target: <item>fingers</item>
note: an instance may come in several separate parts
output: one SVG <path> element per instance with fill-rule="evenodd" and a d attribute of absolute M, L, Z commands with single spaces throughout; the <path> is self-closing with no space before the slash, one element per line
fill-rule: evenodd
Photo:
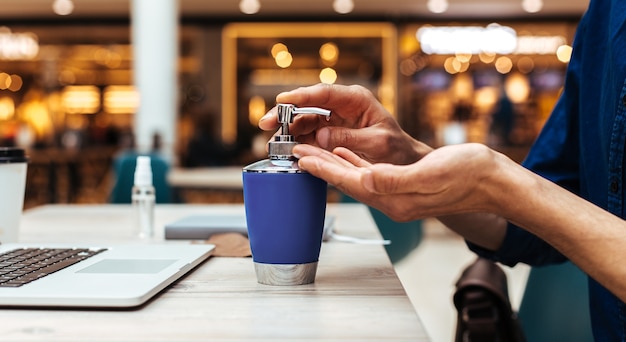
<path fill-rule="evenodd" d="M 375 127 L 351 128 L 336 126 L 326 126 L 330 124 L 316 116 L 299 115 L 296 119 L 290 126 L 290 133 L 296 136 L 296 140 L 302 143 L 317 145 L 329 151 L 336 147 L 341 146 L 357 151 L 370 151 L 374 148 L 382 146 L 381 138 L 385 137 L 385 132 Z M 275 130 L 281 126 L 277 121 L 275 107 L 259 120 L 259 127 L 264 130 Z"/>
<path fill-rule="evenodd" d="M 371 166 L 371 163 L 361 158 L 353 152 L 346 148 L 340 147 L 333 149 L 333 153 L 338 156 L 346 160 L 352 164 L 358 167 L 367 167 Z"/>
<path fill-rule="evenodd" d="M 366 172 L 366 169 L 355 165 L 338 155 L 310 145 L 301 144 L 294 147 L 294 154 L 300 158 L 299 163 L 300 168 L 319 178 L 321 178 L 345 193 L 356 198 L 363 198 L 366 191 L 361 184 L 363 172 Z M 352 160 L 356 160 L 357 156 L 353 154 Z"/>
<path fill-rule="evenodd" d="M 349 149 L 341 147 L 334 149 L 332 153 L 317 147 L 305 144 L 299 144 L 294 147 L 293 153 L 299 159 L 299 166 L 315 176 L 321 178 L 338 187 L 342 186 L 353 189 L 363 187 L 366 191 L 377 194 L 406 194 L 418 191 L 428 193 L 431 186 L 425 186 L 419 179 L 419 173 L 415 165 L 405 166 L 399 166 L 388 164 L 372 164 L 360 157 Z M 350 183 L 357 180 L 358 178 L 358 183 Z"/>
<path fill-rule="evenodd" d="M 279 103 L 292 103 L 298 106 L 317 106 L 331 109 L 331 110 L 347 106 L 353 106 L 363 95 L 367 90 L 359 86 L 352 86 L 334 85 L 321 83 L 308 87 L 303 87 L 290 91 L 281 93 L 277 95 L 276 100 Z"/>
<path fill-rule="evenodd" d="M 388 148 L 385 131 L 382 131 L 374 126 L 360 128 L 330 127 L 320 128 L 316 136 L 316 141 L 319 146 L 328 150 L 332 150 L 336 147 L 345 147 L 358 153 L 363 153 L 369 155 L 375 155 L 374 151 L 379 151 Z"/>
<path fill-rule="evenodd" d="M 370 164 L 345 148 L 338 148 L 331 152 L 309 145 L 299 145 L 294 148 L 294 152 L 301 157 L 299 161 L 300 167 L 315 176 L 323 179 L 347 195 L 381 210 L 394 219 L 401 221 L 405 221 L 418 218 L 424 213 L 413 208 L 414 194 L 410 193 L 403 193 L 388 195 L 376 191 L 372 192 L 364 185 L 364 180 L 372 172 Z"/>
<path fill-rule="evenodd" d="M 276 97 L 276 103 L 289 103 L 296 104 L 300 106 L 317 106 L 326 103 L 330 92 L 329 85 L 325 84 L 319 84 L 309 87 L 302 87 L 289 91 L 280 93 Z"/>
<path fill-rule="evenodd" d="M 325 170 L 318 170 L 316 169 L 321 168 L 320 163 L 317 162 L 318 160 L 323 162 L 324 166 L 331 166 L 331 164 L 339 166 L 343 168 L 355 168 L 354 164 L 338 155 L 313 146 L 305 144 L 299 144 L 294 147 L 293 151 L 294 155 L 302 161 L 304 159 L 300 167 L 307 171 L 312 173 L 315 172 L 319 174 Z M 313 157 L 317 159 L 312 163 L 313 158 L 306 158 L 308 157 Z"/>

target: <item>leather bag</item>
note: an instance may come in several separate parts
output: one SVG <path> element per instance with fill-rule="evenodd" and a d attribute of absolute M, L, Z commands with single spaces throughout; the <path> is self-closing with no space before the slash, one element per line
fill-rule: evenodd
<path fill-rule="evenodd" d="M 480 257 L 465 269 L 456 283 L 456 291 L 453 298 L 454 304 L 458 312 L 455 338 L 455 342 L 524 342 L 525 338 L 517 314 L 513 310 L 509 299 L 506 274 L 497 264 L 490 260 Z"/>

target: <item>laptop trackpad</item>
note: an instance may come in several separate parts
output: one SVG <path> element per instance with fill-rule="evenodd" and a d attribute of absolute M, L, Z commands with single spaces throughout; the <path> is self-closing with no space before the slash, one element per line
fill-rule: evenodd
<path fill-rule="evenodd" d="M 175 262 L 177 260 L 169 259 L 156 260 L 138 259 L 105 259 L 76 272 L 78 273 L 122 273 L 127 274 L 131 273 L 150 274 L 158 273 L 159 272 Z"/>

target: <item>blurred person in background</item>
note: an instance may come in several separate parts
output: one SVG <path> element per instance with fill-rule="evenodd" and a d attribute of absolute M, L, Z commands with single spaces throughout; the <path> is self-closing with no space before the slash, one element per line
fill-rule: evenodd
<path fill-rule="evenodd" d="M 544 128 L 521 166 L 505 156 L 480 144 L 459 144 L 434 149 L 408 135 L 368 90 L 359 86 L 324 85 L 301 88 L 277 95 L 276 102 L 325 108 L 333 111 L 329 121 L 312 116 L 297 116 L 290 130 L 301 144 L 294 148 L 300 167 L 330 183 L 350 196 L 379 209 L 395 220 L 405 221 L 434 216 L 466 239 L 470 248 L 478 254 L 511 266 L 519 262 L 535 265 L 558 263 L 569 259 L 589 275 L 589 290 L 592 325 L 596 341 L 626 341 L 626 221 L 625 197 L 626 163 L 626 19 L 626 1 L 592 1 L 578 26 L 563 92 Z M 258 124 L 264 131 L 277 129 L 276 109 L 271 109 Z"/>
<path fill-rule="evenodd" d="M 186 167 L 208 167 L 229 165 L 231 162 L 235 153 L 234 149 L 229 147 L 224 144 L 215 133 L 215 115 L 211 113 L 203 115 L 197 115 L 193 133 L 187 145 L 182 164 Z"/>

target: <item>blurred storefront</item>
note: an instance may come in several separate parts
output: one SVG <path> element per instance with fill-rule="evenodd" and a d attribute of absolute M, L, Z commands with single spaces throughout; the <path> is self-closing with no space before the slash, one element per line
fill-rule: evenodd
<path fill-rule="evenodd" d="M 238 23 L 211 25 L 196 21 L 182 24 L 180 31 L 176 164 L 184 167 L 242 165 L 263 157 L 267 136 L 256 128 L 257 121 L 274 103 L 274 98 L 279 92 L 320 82 L 363 85 L 373 92 L 411 135 L 435 146 L 468 141 L 488 144 L 519 160 L 524 156 L 555 102 L 562 87 L 576 21 L 510 22 L 470 22 L 431 23 L 409 22 L 283 23 Z M 32 184 L 39 184 L 29 195 L 33 203 L 80 201 L 82 196 L 94 201 L 106 201 L 111 159 L 124 148 L 132 148 L 133 117 L 140 100 L 133 86 L 133 60 L 128 23 L 101 23 L 90 25 L 37 25 L 4 27 L 0 29 L 0 145 L 16 145 L 29 148 L 32 159 Z"/>
<path fill-rule="evenodd" d="M 484 143 L 501 150 L 518 161 L 523 158 L 548 116 L 560 93 L 571 53 L 571 44 L 577 23 L 568 22 L 514 23 L 495 23 L 485 22 L 468 24 L 449 23 L 433 25 L 425 24 L 408 25 L 402 29 L 399 41 L 399 94 L 402 126 L 414 136 L 435 146 L 453 143 L 468 142 Z"/>

